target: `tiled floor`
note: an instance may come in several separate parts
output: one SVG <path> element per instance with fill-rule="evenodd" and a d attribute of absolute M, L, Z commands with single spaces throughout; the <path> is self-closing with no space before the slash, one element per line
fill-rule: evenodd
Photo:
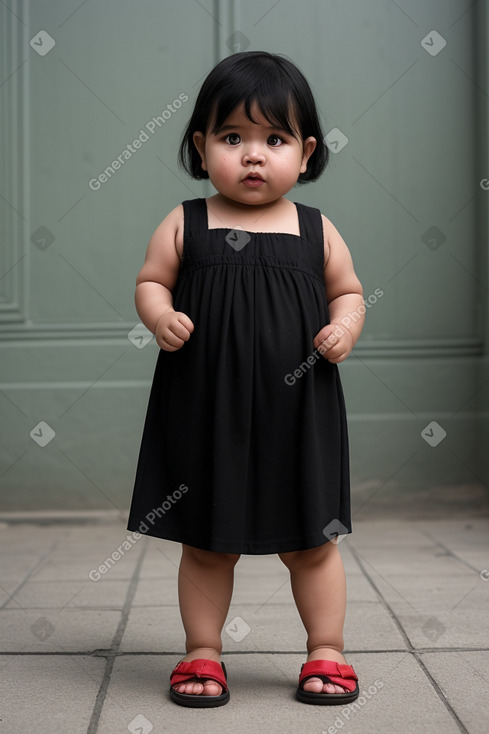
<path fill-rule="evenodd" d="M 103 734 L 169 732 L 178 734 L 211 733 L 321 734 L 382 732 L 393 734 L 428 732 L 485 732 L 489 730 L 489 518 L 452 520 L 356 522 L 353 533 L 339 544 L 346 570 L 349 598 L 345 631 L 345 655 L 360 676 L 361 695 L 355 704 L 344 707 L 307 706 L 296 701 L 294 695 L 300 666 L 304 659 L 305 635 L 291 595 L 287 571 L 277 556 L 243 556 L 237 565 L 234 598 L 228 619 L 247 635 L 238 641 L 223 630 L 224 654 L 231 692 L 231 703 L 219 709 L 186 709 L 175 705 L 168 697 L 168 675 L 183 653 L 183 630 L 178 611 L 176 582 L 180 548 L 174 543 L 144 537 L 127 545 L 119 560 L 104 575 L 96 570 L 130 535 L 121 521 L 87 523 L 3 524 L 0 534 L 1 567 L 0 598 L 1 734 L 53 732 Z"/>

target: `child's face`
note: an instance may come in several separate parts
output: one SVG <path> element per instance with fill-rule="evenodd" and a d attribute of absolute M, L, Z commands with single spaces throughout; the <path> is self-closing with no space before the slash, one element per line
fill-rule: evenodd
<path fill-rule="evenodd" d="M 253 205 L 268 204 L 280 198 L 295 185 L 300 174 L 306 171 L 307 161 L 317 145 L 314 137 L 310 137 L 303 141 L 293 137 L 285 131 L 272 126 L 262 114 L 256 104 L 252 105 L 251 114 L 256 123 L 251 122 L 244 113 L 244 105 L 240 104 L 224 122 L 222 130 L 215 136 L 209 129 L 206 135 L 201 132 L 195 132 L 193 139 L 202 160 L 202 168 L 206 170 L 213 185 L 222 195 L 231 200 L 242 204 Z"/>

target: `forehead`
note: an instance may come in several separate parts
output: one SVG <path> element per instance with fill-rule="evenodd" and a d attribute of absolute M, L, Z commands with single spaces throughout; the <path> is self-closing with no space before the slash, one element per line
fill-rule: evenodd
<path fill-rule="evenodd" d="M 251 116 L 255 122 L 249 119 L 245 112 L 245 106 L 243 101 L 237 105 L 223 121 L 220 130 L 224 131 L 225 128 L 232 127 L 242 127 L 240 128 L 255 126 L 271 127 L 270 123 L 269 123 L 261 112 L 256 102 L 253 102 L 250 109 Z M 210 127 L 213 127 L 213 119 L 210 122 Z"/>
<path fill-rule="evenodd" d="M 232 128 L 234 129 L 255 128 L 259 126 L 267 130 L 279 130 L 287 132 L 280 124 L 274 124 L 267 119 L 261 111 L 257 102 L 253 102 L 250 107 L 250 113 L 253 120 L 250 120 L 245 111 L 245 104 L 241 101 L 224 120 L 220 129 L 220 133 Z M 213 122 L 211 121 L 209 128 L 212 128 Z"/>

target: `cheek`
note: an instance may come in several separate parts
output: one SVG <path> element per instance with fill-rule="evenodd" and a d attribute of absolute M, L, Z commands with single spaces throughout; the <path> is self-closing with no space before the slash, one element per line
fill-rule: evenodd
<path fill-rule="evenodd" d="M 235 170 L 235 163 L 231 155 L 227 154 L 221 154 L 213 157 L 212 162 L 212 166 L 215 172 L 221 179 L 225 180 L 232 177 Z"/>
<path fill-rule="evenodd" d="M 280 170 L 283 175 L 287 177 L 294 176 L 299 169 L 302 163 L 302 157 L 298 152 L 294 152 L 281 162 Z"/>

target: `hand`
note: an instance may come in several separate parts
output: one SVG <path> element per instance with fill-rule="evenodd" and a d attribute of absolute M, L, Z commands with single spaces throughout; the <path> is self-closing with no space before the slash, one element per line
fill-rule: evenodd
<path fill-rule="evenodd" d="M 344 361 L 348 356 L 352 350 L 354 345 L 353 337 L 347 328 L 338 324 L 329 324 L 321 329 L 315 337 L 313 343 L 315 348 L 329 361 L 334 364 Z"/>
<path fill-rule="evenodd" d="M 157 344 L 162 349 L 169 352 L 178 351 L 189 338 L 194 329 L 194 324 L 186 314 L 182 312 L 176 312 L 173 310 L 168 310 L 159 319 L 156 325 L 155 334 Z"/>

